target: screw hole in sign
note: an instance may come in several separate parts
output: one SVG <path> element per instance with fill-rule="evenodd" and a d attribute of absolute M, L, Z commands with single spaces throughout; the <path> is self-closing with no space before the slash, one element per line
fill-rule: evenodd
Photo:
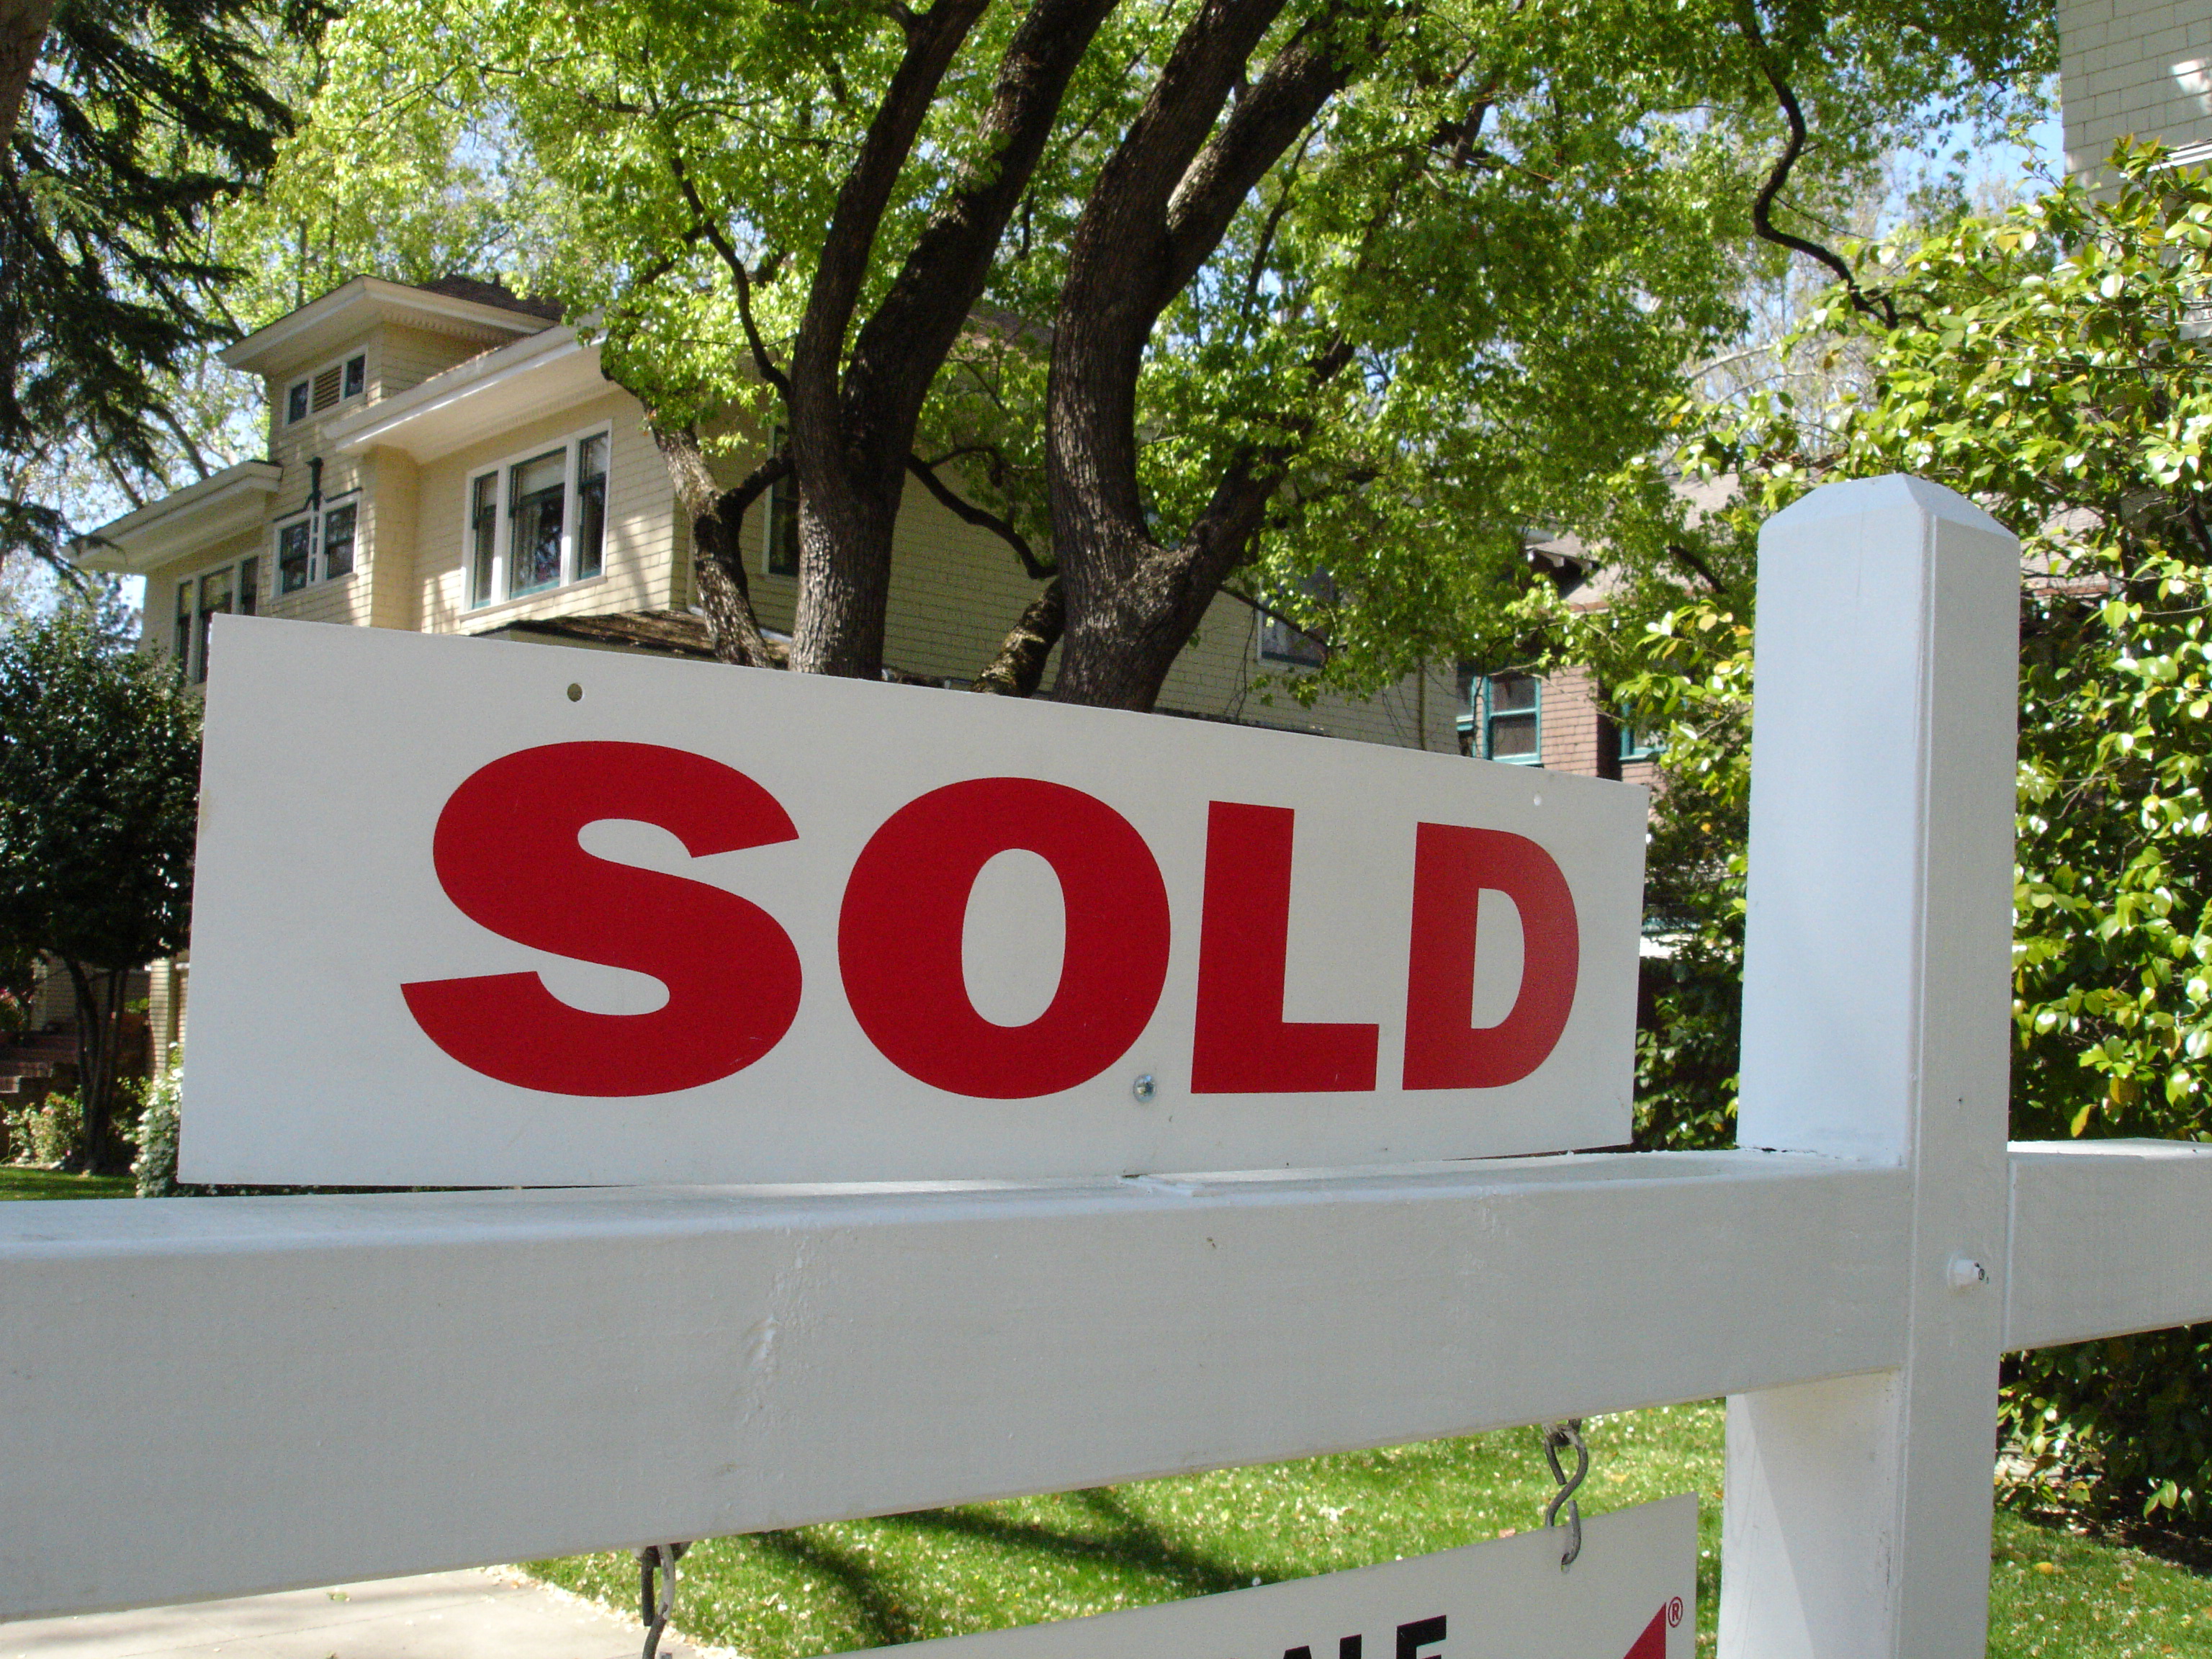
<path fill-rule="evenodd" d="M 584 696 L 583 690 L 580 684 L 572 683 L 567 687 L 566 695 L 568 700 L 572 702 L 580 702 Z"/>

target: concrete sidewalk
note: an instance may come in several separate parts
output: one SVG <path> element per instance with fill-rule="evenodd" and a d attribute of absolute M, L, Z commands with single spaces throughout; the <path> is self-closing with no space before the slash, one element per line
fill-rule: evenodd
<path fill-rule="evenodd" d="M 203 1659 L 218 1654 L 231 1659 L 637 1659 L 643 1644 L 643 1627 L 582 1600 L 499 1569 L 449 1573 L 135 1611 L 0 1624 L 0 1659 Z M 659 1651 L 672 1659 L 708 1659 L 714 1651 L 665 1638 Z"/>

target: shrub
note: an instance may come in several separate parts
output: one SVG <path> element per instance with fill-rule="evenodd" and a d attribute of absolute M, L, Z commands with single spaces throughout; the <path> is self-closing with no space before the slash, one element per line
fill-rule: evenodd
<path fill-rule="evenodd" d="M 137 1155 L 131 1166 L 137 1197 L 155 1198 L 181 1195 L 185 1190 L 176 1179 L 181 1077 L 181 1066 L 174 1052 L 162 1076 L 148 1089 L 144 1107 L 138 1117 L 137 1131 Z"/>
<path fill-rule="evenodd" d="M 2100 196 L 2072 184 L 1995 218 L 1966 220 L 1909 249 L 1887 249 L 1875 267 L 1895 318 L 1866 325 L 1840 294 L 1825 321 L 1838 337 L 1872 326 L 1873 394 L 1808 414 L 1778 397 L 1714 419 L 1690 459 L 1739 483 L 1738 501 L 1708 520 L 1707 540 L 1742 542 L 1756 522 L 1826 480 L 1909 471 L 1980 501 L 2021 537 L 2023 555 L 2011 1127 L 2021 1138 L 2137 1135 L 2212 1141 L 2212 386 L 2197 327 L 2212 287 L 2212 178 L 2171 167 L 2155 148 L 2118 154 L 2121 188 Z M 1723 1132 L 1734 1043 L 1732 916 L 1742 829 L 1717 778 L 1742 776 L 1745 757 L 1710 720 L 1714 688 L 1736 684 L 1728 596 L 1586 625 L 1583 653 L 1641 728 L 1666 731 L 1668 789 L 1655 815 L 1651 853 L 1655 903 L 1672 877 L 1693 890 L 1670 979 L 1650 996 L 1639 1048 L 1640 1136 L 1648 1145 L 1698 1145 Z M 2005 1366 L 2006 1472 L 2023 1501 L 2059 1500 L 2108 1517 L 2142 1512 L 2212 1528 L 2212 1330 L 2201 1326 L 2013 1357 Z"/>
<path fill-rule="evenodd" d="M 6 1110 L 7 1142 L 12 1161 L 19 1164 L 59 1165 L 74 1157 L 82 1149 L 83 1124 L 81 1104 L 74 1092 L 56 1091 L 38 1100 Z"/>

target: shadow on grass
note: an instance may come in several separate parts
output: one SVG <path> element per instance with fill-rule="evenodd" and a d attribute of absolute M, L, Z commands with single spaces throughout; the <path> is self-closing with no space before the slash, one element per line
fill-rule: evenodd
<path fill-rule="evenodd" d="M 1173 1597 L 1207 1595 L 1243 1587 L 1250 1580 L 1234 1566 L 1175 1540 L 1111 1489 L 1095 1489 L 1066 1495 L 1108 1528 L 1105 1536 L 1085 1536 L 1042 1522 L 1014 1520 L 976 1508 L 923 1511 L 884 1519 L 876 1525 L 912 1534 L 955 1538 L 1009 1552 L 1045 1556 L 1074 1565 L 1108 1566 L 1141 1572 L 1160 1583 Z M 841 1590 L 860 1627 L 875 1645 L 919 1641 L 927 1634 L 917 1594 L 900 1590 L 893 1574 L 808 1530 L 759 1534 L 754 1541 L 763 1552 L 819 1575 Z"/>
<path fill-rule="evenodd" d="M 853 1553 L 800 1531 L 757 1534 L 754 1542 L 764 1553 L 817 1573 L 842 1589 L 872 1645 L 889 1645 L 918 1640 L 922 1630 L 917 1616 L 896 1601 L 894 1589 L 886 1578 Z"/>
<path fill-rule="evenodd" d="M 1117 1490 L 1098 1487 L 1066 1495 L 1112 1528 L 1108 1537 L 1088 1537 L 1060 1530 L 1042 1522 L 1014 1521 L 979 1509 L 963 1508 L 920 1512 L 897 1518 L 897 1524 L 1005 1547 L 1033 1550 L 1077 1564 L 1105 1564 L 1141 1571 L 1165 1582 L 1186 1595 L 1206 1595 L 1243 1587 L 1250 1582 L 1237 1568 L 1173 1540 L 1154 1522 L 1130 1506 Z"/>

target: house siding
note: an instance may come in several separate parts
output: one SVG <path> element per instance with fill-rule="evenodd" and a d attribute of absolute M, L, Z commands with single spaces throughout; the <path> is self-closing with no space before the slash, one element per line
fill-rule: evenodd
<path fill-rule="evenodd" d="M 2116 140 L 2124 137 L 2162 139 L 2170 149 L 2212 141 L 2212 10 L 2201 0 L 2062 0 L 2059 15 L 2066 163 L 2069 173 L 2088 176 L 2102 168 Z"/>

